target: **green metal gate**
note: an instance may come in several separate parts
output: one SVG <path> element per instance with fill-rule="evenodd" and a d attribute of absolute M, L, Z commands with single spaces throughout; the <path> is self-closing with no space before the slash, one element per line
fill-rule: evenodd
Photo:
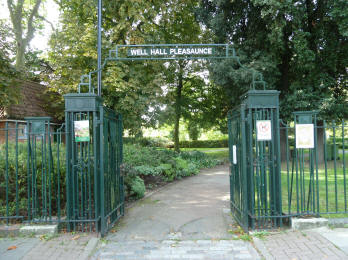
<path fill-rule="evenodd" d="M 65 228 L 69 231 L 96 231 L 104 235 L 108 230 L 124 213 L 124 183 L 120 168 L 123 159 L 122 154 L 122 116 L 109 109 L 102 106 L 102 99 L 97 95 L 89 93 L 66 94 L 65 124 L 61 125 L 52 124 L 50 117 L 30 117 L 23 121 L 5 122 L 5 128 L 0 128 L 0 220 L 8 224 L 12 222 L 51 223 L 59 223 L 61 228 Z M 82 122 L 86 126 L 82 137 L 78 127 Z"/>
<path fill-rule="evenodd" d="M 278 98 L 279 92 L 270 90 L 266 91 L 250 90 L 243 97 L 241 106 L 229 112 L 228 117 L 229 141 L 231 211 L 238 222 L 245 230 L 252 229 L 277 228 L 290 223 L 291 217 L 316 216 L 331 214 L 348 217 L 347 197 L 346 162 L 348 158 L 347 149 L 348 129 L 346 123 L 328 122 L 322 120 L 320 125 L 317 113 L 312 111 L 294 112 L 294 121 L 287 124 L 279 119 L 279 109 Z"/>
<path fill-rule="evenodd" d="M 239 224 L 246 230 L 249 228 L 258 228 L 270 226 L 282 226 L 281 207 L 281 190 L 279 124 L 279 105 L 278 100 L 279 92 L 271 90 L 249 90 L 243 98 L 240 108 L 230 111 L 228 119 L 229 135 L 230 163 L 231 209 Z"/>
<path fill-rule="evenodd" d="M 67 165 L 67 217 L 69 221 L 68 230 L 74 230 L 79 229 L 100 231 L 102 235 L 124 214 L 124 191 L 123 178 L 120 171 L 120 166 L 122 162 L 122 116 L 102 106 L 102 98 L 92 93 L 65 94 L 66 105 L 67 151 L 66 155 Z M 89 135 L 81 141 L 78 136 L 76 127 L 79 121 L 84 121 L 88 128 Z"/>
<path fill-rule="evenodd" d="M 103 234 L 112 227 L 115 222 L 122 216 L 124 215 L 124 181 L 121 175 L 120 167 L 123 160 L 122 127 L 122 116 L 107 108 L 100 106 L 100 117 L 102 121 L 100 125 L 100 146 L 101 158 L 100 169 L 101 185 L 100 189 L 101 193 L 101 229 Z"/>

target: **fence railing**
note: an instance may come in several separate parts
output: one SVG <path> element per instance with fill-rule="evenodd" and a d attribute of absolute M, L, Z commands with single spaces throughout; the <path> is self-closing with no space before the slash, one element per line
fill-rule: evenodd
<path fill-rule="evenodd" d="M 68 125 L 64 124 L 60 126 L 50 123 L 50 118 L 29 118 L 25 121 L 4 121 L 0 129 L 0 221 L 7 224 L 27 222 L 38 223 L 55 223 L 60 224 L 60 228 L 65 228 L 69 231 L 97 231 L 104 235 L 108 230 L 124 213 L 124 194 L 123 177 L 120 171 L 122 160 L 122 116 L 100 105 L 97 110 L 92 112 L 67 112 L 67 119 Z M 87 124 L 86 130 L 88 138 L 83 139 L 79 137 L 75 126 L 80 120 Z"/>
<path fill-rule="evenodd" d="M 332 122 L 328 123 L 325 121 L 317 122 L 316 117 L 313 122 L 313 148 L 296 148 L 296 141 L 296 124 L 293 122 L 289 124 L 282 122 L 280 127 L 281 165 L 281 171 L 280 175 L 281 185 L 281 201 L 282 209 L 281 214 L 274 214 L 268 206 L 271 206 L 272 200 L 270 192 L 272 184 L 270 180 L 270 175 L 259 175 L 263 171 L 256 169 L 257 162 L 254 162 L 253 181 L 254 192 L 249 200 L 253 201 L 253 205 L 249 212 L 250 222 L 253 228 L 262 229 L 277 226 L 275 220 L 279 220 L 281 226 L 290 222 L 289 218 L 303 216 L 316 216 L 316 217 L 335 214 L 336 217 L 347 217 L 348 212 L 347 205 L 347 181 L 348 143 L 348 125 L 344 122 Z M 257 145 L 253 152 L 257 153 Z"/>
<path fill-rule="evenodd" d="M 294 112 L 294 121 L 289 123 L 273 120 L 271 109 L 255 108 L 247 109 L 243 103 L 239 109 L 230 111 L 228 116 L 230 160 L 230 187 L 231 209 L 235 218 L 244 229 L 260 229 L 278 227 L 290 224 L 290 217 L 309 216 L 315 216 L 348 217 L 348 189 L 347 185 L 348 139 L 348 124 L 343 121 L 339 122 L 318 120 L 316 112 Z M 260 138 L 257 125 L 262 123 L 270 124 L 272 131 L 269 138 Z"/>
<path fill-rule="evenodd" d="M 282 177 L 282 187 L 283 213 L 289 216 L 305 215 L 343 214 L 348 213 L 347 206 L 347 169 L 346 165 L 348 160 L 348 125 L 343 122 L 332 122 L 328 123 L 324 121 L 318 123 L 314 118 L 314 148 L 296 148 L 295 124 L 282 124 L 281 129 L 284 133 L 283 135 L 284 151 L 282 161 L 281 173 Z"/>
<path fill-rule="evenodd" d="M 48 120 L 44 120 L 40 123 L 32 121 L 3 121 L 0 130 L 0 220 L 8 224 L 12 222 L 24 221 L 35 222 L 54 222 L 60 221 L 65 205 L 65 192 L 63 182 L 65 182 L 65 147 L 64 142 L 65 138 L 64 125 L 51 124 Z"/>

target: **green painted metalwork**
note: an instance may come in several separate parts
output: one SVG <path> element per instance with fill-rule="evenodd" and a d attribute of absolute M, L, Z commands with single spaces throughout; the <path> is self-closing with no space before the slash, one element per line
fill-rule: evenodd
<path fill-rule="evenodd" d="M 102 98 L 94 94 L 86 93 L 84 94 L 71 94 L 65 95 L 66 109 L 67 143 L 66 149 L 67 167 L 66 183 L 67 187 L 67 218 L 69 222 L 68 230 L 95 230 L 104 235 L 107 231 L 124 213 L 124 195 L 123 178 L 120 172 L 120 166 L 122 162 L 122 116 L 102 106 Z M 85 120 L 89 121 L 90 140 L 86 142 L 76 142 L 74 127 L 74 122 Z"/>
<path fill-rule="evenodd" d="M 242 104 L 238 110 L 229 111 L 229 133 L 230 151 L 235 144 L 237 150 L 241 157 L 238 167 L 231 165 L 231 207 L 235 217 L 245 230 L 256 228 L 265 228 L 271 226 L 282 227 L 282 201 L 280 196 L 281 192 L 280 155 L 279 122 L 279 92 L 272 90 L 249 90 L 242 98 Z M 269 135 L 270 140 L 266 139 L 262 140 L 258 137 L 257 128 L 258 124 L 265 121 L 270 124 Z M 233 162 L 233 152 L 230 153 L 230 161 Z M 240 129 L 239 136 L 235 133 L 236 129 Z M 235 181 L 237 175 L 239 183 Z M 243 211 L 243 215 L 239 214 Z"/>
<path fill-rule="evenodd" d="M 318 121 L 318 113 L 314 111 L 303 111 L 294 113 L 294 121 L 287 124 L 279 119 L 279 109 L 276 91 L 250 91 L 242 97 L 242 106 L 230 111 L 228 115 L 230 157 L 231 209 L 234 216 L 242 227 L 246 230 L 280 227 L 285 224 L 289 224 L 289 217 L 309 215 L 318 216 L 329 214 L 348 214 L 347 207 L 347 191 L 346 170 L 348 129 L 344 120 L 340 123 L 332 122 Z M 301 137 L 296 136 L 296 124 L 313 124 L 313 148 L 296 148 L 296 139 Z M 257 120 L 271 120 L 272 132 L 272 141 L 257 141 L 256 124 Z M 242 156 L 237 165 L 233 163 L 233 145 L 237 147 L 237 157 Z M 282 131 L 282 139 L 279 135 Z"/>
<path fill-rule="evenodd" d="M 324 121 L 318 121 L 318 112 L 312 111 L 294 112 L 294 125 L 282 123 L 281 129 L 286 131 L 286 136 L 287 140 L 296 140 L 295 124 L 313 124 L 314 132 L 314 148 L 297 148 L 295 144 L 286 143 L 286 151 L 292 155 L 292 156 L 286 160 L 291 162 L 291 170 L 289 166 L 281 172 L 288 176 L 287 180 L 289 188 L 287 191 L 287 202 L 284 208 L 289 216 L 306 215 L 311 215 L 316 216 L 328 214 L 348 214 L 346 195 L 347 191 L 346 174 L 346 161 L 347 157 L 345 140 L 348 138 L 347 126 L 344 121 L 338 124 L 335 121 L 328 124 Z M 338 142 L 336 131 L 340 130 L 340 137 Z M 329 133 L 332 137 L 327 137 Z"/>
<path fill-rule="evenodd" d="M 60 197 L 61 192 L 60 187 L 60 176 L 61 162 L 59 158 L 62 144 L 62 130 L 65 126 L 58 127 L 58 125 L 51 123 L 49 117 L 42 117 L 40 118 L 26 118 L 26 121 L 8 120 L 5 124 L 5 128 L 0 128 L 0 183 L 3 183 L 0 187 L 0 219 L 5 220 L 7 224 L 18 221 L 33 222 L 58 222 L 60 217 L 61 208 Z"/>
<path fill-rule="evenodd" d="M 102 121 L 100 128 L 100 132 L 101 140 L 100 144 L 101 158 L 100 173 L 101 179 L 100 184 L 101 182 L 101 233 L 104 234 L 108 231 L 119 218 L 124 215 L 124 181 L 120 169 L 123 160 L 122 125 L 122 118 L 121 114 L 117 114 L 111 110 L 101 106 L 100 109 L 100 114 Z"/>
<path fill-rule="evenodd" d="M 146 44 L 144 45 L 117 45 L 114 50 L 109 50 L 108 56 L 97 70 L 91 72 L 85 75 L 82 75 L 78 87 L 78 92 L 82 93 L 84 88 L 88 88 L 87 93 L 94 93 L 96 88 L 93 84 L 93 76 L 100 75 L 100 73 L 110 61 L 118 62 L 127 61 L 131 61 L 135 62 L 137 61 L 160 60 L 166 61 L 175 60 L 203 60 L 226 59 L 234 59 L 239 66 L 251 73 L 252 78 L 250 88 L 253 89 L 260 85 L 265 89 L 266 88 L 266 84 L 261 73 L 252 68 L 245 67 L 240 61 L 240 58 L 237 56 L 236 51 L 231 45 L 227 44 Z M 213 48 L 212 54 L 196 55 L 180 55 L 174 54 L 162 55 L 140 55 L 128 56 L 129 49 L 152 49 L 168 50 L 173 49 L 186 49 L 209 48 Z M 100 94 L 100 83 L 98 79 L 98 94 Z M 98 76 L 99 79 L 102 76 Z"/>

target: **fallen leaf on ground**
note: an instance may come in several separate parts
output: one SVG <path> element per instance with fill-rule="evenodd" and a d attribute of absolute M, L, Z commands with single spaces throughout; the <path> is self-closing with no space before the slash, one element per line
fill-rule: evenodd
<path fill-rule="evenodd" d="M 77 235 L 73 237 L 72 240 L 76 240 L 80 238 L 80 235 Z"/>
<path fill-rule="evenodd" d="M 17 248 L 17 246 L 11 246 L 6 249 L 8 250 L 13 250 Z"/>

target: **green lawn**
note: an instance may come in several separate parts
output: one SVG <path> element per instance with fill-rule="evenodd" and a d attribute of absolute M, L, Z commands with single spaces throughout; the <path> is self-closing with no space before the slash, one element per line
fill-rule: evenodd
<path fill-rule="evenodd" d="M 348 207 L 348 153 L 345 156 L 345 172 L 344 170 L 342 156 L 341 159 L 336 161 L 336 172 L 334 161 L 328 161 L 325 171 L 325 164 L 320 164 L 318 168 L 318 178 L 316 177 L 317 173 L 314 169 L 314 177 L 311 182 L 309 165 L 305 165 L 303 175 L 298 170 L 298 174 L 296 176 L 296 167 L 295 165 L 293 173 L 292 175 L 291 163 L 287 173 L 286 164 L 282 163 L 282 201 L 284 213 L 289 213 L 289 200 L 291 196 L 291 205 L 290 212 L 296 213 L 298 210 L 304 212 L 309 208 L 310 212 L 312 208 L 313 197 L 313 188 L 314 190 L 314 195 L 315 207 L 318 207 L 317 198 L 319 198 L 319 208 L 321 213 L 330 212 L 342 212 L 347 211 Z M 323 217 L 348 217 L 348 214 L 322 214 Z M 309 205 L 308 203 L 309 193 L 311 197 Z M 293 175 L 293 183 L 291 181 Z M 291 190 L 291 182 L 293 184 Z"/>

